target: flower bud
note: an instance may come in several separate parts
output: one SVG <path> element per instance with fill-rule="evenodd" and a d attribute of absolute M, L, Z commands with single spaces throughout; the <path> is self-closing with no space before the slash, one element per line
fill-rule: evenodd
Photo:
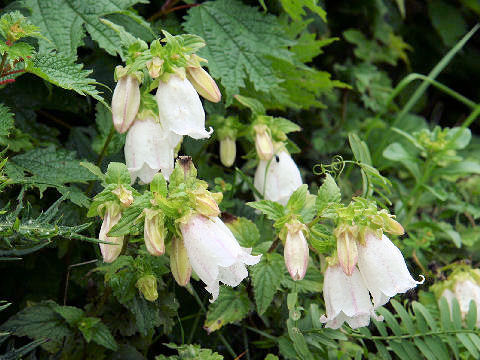
<path fill-rule="evenodd" d="M 164 242 L 165 236 L 165 230 L 163 217 L 161 213 L 159 212 L 148 209 L 145 209 L 144 238 L 145 243 L 147 250 L 151 255 L 158 256 L 163 255 L 165 251 L 165 246 Z"/>
<path fill-rule="evenodd" d="M 136 77 L 132 75 L 126 75 L 118 79 L 112 99 L 112 116 L 115 129 L 120 133 L 124 133 L 129 129 L 133 122 L 138 111 L 140 103 L 140 96 L 139 83 Z"/>
<path fill-rule="evenodd" d="M 147 68 L 150 76 L 154 79 L 158 77 L 160 75 L 163 66 L 164 60 L 159 58 L 160 57 L 154 57 L 154 58 L 146 63 Z"/>
<path fill-rule="evenodd" d="M 176 237 L 173 237 L 172 242 L 172 247 L 170 257 L 170 265 L 172 274 L 177 283 L 181 286 L 186 286 L 190 282 L 190 278 L 192 269 L 187 253 L 187 251 L 182 240 Z"/>
<path fill-rule="evenodd" d="M 105 244 L 101 243 L 99 244 L 103 259 L 104 262 L 109 263 L 113 262 L 120 254 L 122 249 L 124 237 L 111 237 L 107 236 L 108 233 L 113 226 L 117 224 L 121 217 L 121 212 L 113 206 L 107 206 L 107 207 L 102 224 L 99 234 L 99 240 L 114 243 L 112 244 Z"/>
<path fill-rule="evenodd" d="M 334 233 L 337 239 L 337 254 L 339 262 L 345 274 L 350 276 L 353 272 L 357 263 L 358 259 L 358 251 L 356 238 L 357 236 L 357 230 L 356 226 L 341 225 L 336 228 Z"/>
<path fill-rule="evenodd" d="M 200 95 L 207 100 L 216 103 L 221 100 L 221 94 L 219 89 L 216 83 L 210 75 L 201 67 L 186 67 L 186 76 L 195 89 L 198 93 Z"/>
<path fill-rule="evenodd" d="M 111 192 L 116 195 L 118 195 L 117 196 L 122 204 L 126 207 L 130 206 L 133 203 L 134 199 L 132 195 L 132 191 L 127 189 L 122 185 L 121 185 Z"/>
<path fill-rule="evenodd" d="M 220 210 L 216 201 L 208 192 L 205 191 L 195 195 L 195 202 L 196 204 L 195 209 L 201 214 L 208 217 L 215 217 L 220 215 Z"/>
<path fill-rule="evenodd" d="M 146 300 L 153 302 L 153 301 L 157 300 L 158 296 L 157 287 L 157 281 L 155 276 L 153 275 L 145 275 L 140 278 L 136 281 L 136 286 L 140 291 Z"/>
<path fill-rule="evenodd" d="M 260 160 L 269 160 L 273 157 L 274 149 L 272 139 L 268 131 L 268 127 L 262 124 L 260 125 L 255 125 L 254 129 L 256 133 L 255 140 L 255 145 L 258 156 Z"/>
<path fill-rule="evenodd" d="M 387 222 L 387 227 L 384 229 L 388 232 L 394 235 L 403 235 L 405 232 L 403 227 L 400 223 L 393 219 L 390 216 Z"/>
<path fill-rule="evenodd" d="M 293 280 L 302 280 L 305 276 L 308 265 L 309 255 L 309 248 L 303 232 L 303 224 L 297 223 L 292 224 L 287 224 L 287 234 L 284 249 L 284 257 L 286 266 Z"/>
<path fill-rule="evenodd" d="M 235 140 L 230 137 L 226 137 L 220 141 L 220 159 L 223 165 L 227 167 L 228 167 L 232 166 L 235 160 L 236 156 L 236 144 Z"/>

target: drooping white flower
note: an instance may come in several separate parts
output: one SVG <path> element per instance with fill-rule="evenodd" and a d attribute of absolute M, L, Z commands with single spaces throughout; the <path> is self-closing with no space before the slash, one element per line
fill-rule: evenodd
<path fill-rule="evenodd" d="M 182 79 L 176 75 L 171 75 L 167 82 L 160 81 L 156 94 L 156 99 L 158 106 L 161 124 L 167 129 L 179 135 L 187 135 L 195 139 L 208 138 L 213 130 L 209 132 L 205 130 L 205 113 L 199 96 L 192 84 L 186 79 Z"/>
<path fill-rule="evenodd" d="M 284 205 L 286 205 L 292 193 L 302 185 L 302 181 L 299 169 L 289 154 L 284 149 L 269 161 L 265 160 L 260 160 L 254 178 L 254 186 L 260 193 L 264 195 L 264 199 L 274 201 Z"/>
<path fill-rule="evenodd" d="M 371 315 L 375 317 L 369 293 L 362 276 L 356 266 L 351 275 L 346 275 L 340 265 L 328 266 L 325 273 L 323 291 L 326 308 L 326 317 L 324 314 L 320 319 L 321 322 L 326 323 L 326 327 L 336 329 L 342 326 L 343 322 L 347 322 L 353 329 L 369 325 Z"/>
<path fill-rule="evenodd" d="M 456 282 L 453 287 L 453 291 L 447 288 L 442 292 L 441 296 L 445 297 L 450 307 L 452 307 L 452 302 L 453 298 L 457 299 L 460 308 L 462 319 L 466 319 L 465 318 L 469 310 L 471 300 L 475 302 L 477 309 L 477 317 L 476 326 L 480 328 L 480 286 L 475 282 L 467 276 L 463 279 Z"/>
<path fill-rule="evenodd" d="M 381 306 L 388 302 L 390 298 L 399 293 L 404 293 L 418 284 L 423 283 L 424 279 L 419 282 L 413 279 L 408 270 L 403 256 L 401 252 L 390 240 L 387 236 L 383 235 L 381 239 L 373 233 L 369 231 L 365 236 L 365 245 L 358 245 L 358 267 L 373 298 L 374 308 Z"/>
<path fill-rule="evenodd" d="M 229 228 L 217 217 L 209 218 L 199 214 L 195 214 L 189 218 L 187 222 L 180 225 L 181 232 L 190 263 L 193 269 L 199 277 L 206 285 L 206 290 L 212 294 L 211 303 L 217 299 L 219 292 L 219 282 L 233 287 L 239 285 L 242 280 L 248 276 L 248 273 L 245 265 L 255 265 L 260 261 L 261 255 L 257 256 L 250 255 L 251 248 L 241 248 Z"/>
<path fill-rule="evenodd" d="M 477 327 L 480 323 L 479 319 L 480 311 L 480 287 L 475 283 L 469 280 L 461 281 L 456 283 L 454 288 L 456 297 L 459 303 L 463 319 L 468 312 L 471 300 L 472 300 L 476 303 L 477 311 Z"/>
<path fill-rule="evenodd" d="M 137 115 L 140 103 L 140 96 L 139 83 L 136 77 L 132 75 L 125 75 L 119 79 L 115 88 L 112 99 L 112 116 L 115 129 L 120 133 L 126 132 L 130 127 L 135 119 L 136 115 Z"/>
<path fill-rule="evenodd" d="M 174 168 L 174 150 L 181 137 L 169 131 L 163 129 L 161 125 L 152 117 L 148 117 L 143 120 L 137 119 L 127 134 L 124 150 L 126 163 L 133 183 L 138 176 L 143 183 L 150 183 L 157 172 L 161 171 L 164 177 L 168 179 Z"/>
<path fill-rule="evenodd" d="M 268 128 L 265 124 L 259 124 L 254 126 L 255 134 L 255 146 L 257 154 L 260 160 L 269 160 L 273 157 L 274 153 L 274 147 L 272 138 L 270 134 L 270 130 Z"/>
<path fill-rule="evenodd" d="M 99 234 L 99 240 L 113 243 L 115 244 L 105 244 L 101 243 L 99 244 L 103 259 L 104 262 L 109 263 L 113 262 L 120 254 L 122 249 L 124 237 L 112 237 L 106 236 L 112 227 L 117 224 L 121 217 L 121 212 L 116 209 L 107 207 Z"/>
<path fill-rule="evenodd" d="M 150 209 L 144 209 L 145 214 L 144 231 L 144 239 L 146 248 L 149 253 L 155 256 L 159 256 L 164 254 L 165 250 L 165 246 L 164 242 L 165 238 L 165 230 L 164 221 L 162 213 L 157 212 Z"/>
<path fill-rule="evenodd" d="M 293 280 L 300 280 L 304 278 L 308 266 L 309 252 L 308 244 L 305 237 L 302 224 L 296 223 L 286 225 L 288 229 L 284 249 L 284 260 L 289 273 Z"/>

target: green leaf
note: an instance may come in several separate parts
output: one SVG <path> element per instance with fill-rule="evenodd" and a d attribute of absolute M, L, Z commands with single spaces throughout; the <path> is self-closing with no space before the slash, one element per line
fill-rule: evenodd
<path fill-rule="evenodd" d="M 150 184 L 150 191 L 156 193 L 158 193 L 164 197 L 166 197 L 168 193 L 168 189 L 166 180 L 162 173 L 159 173 L 155 174 Z"/>
<path fill-rule="evenodd" d="M 177 350 L 179 357 L 168 357 L 168 358 L 163 355 L 157 356 L 154 360 L 162 360 L 169 359 L 174 360 L 178 359 L 185 360 L 223 360 L 224 357 L 215 352 L 209 349 L 203 349 L 198 345 L 190 345 L 192 344 L 184 345 L 178 345 L 170 343 L 165 345 L 169 347 L 169 348 Z"/>
<path fill-rule="evenodd" d="M 208 59 L 208 67 L 211 74 L 216 79 L 220 78 L 227 94 L 227 104 L 231 103 L 233 95 L 238 94 L 240 89 L 245 87 L 247 79 L 251 82 L 256 90 L 267 93 L 276 92 L 279 88 L 280 79 L 276 77 L 271 67 L 272 62 L 271 58 L 288 58 L 292 55 L 287 48 L 290 42 L 283 37 L 283 31 L 275 16 L 260 13 L 257 9 L 243 4 L 237 0 L 217 0 L 203 3 L 199 6 L 190 9 L 184 26 L 187 31 L 201 36 L 206 42 L 206 47 L 199 51 L 198 55 Z"/>
<path fill-rule="evenodd" d="M 109 14 L 120 12 L 137 3 L 146 1 L 136 0 L 118 0 L 114 1 L 104 0 L 88 0 L 84 1 L 68 0 L 26 0 L 25 5 L 32 10 L 31 21 L 41 29 L 41 33 L 50 41 L 44 40 L 39 43 L 41 53 L 48 53 L 50 50 L 55 49 L 69 57 L 75 57 L 77 48 L 83 44 L 83 39 L 85 35 L 85 29 L 89 32 L 93 40 L 98 42 L 99 46 L 104 49 L 110 54 L 115 56 L 120 50 L 119 44 L 120 40 L 116 32 L 101 22 L 99 19 Z"/>
<path fill-rule="evenodd" d="M 55 187 L 57 190 L 76 204 L 82 206 L 88 206 L 89 200 L 78 188 L 66 184 L 79 183 L 86 183 L 91 180 L 96 180 L 96 177 L 85 168 L 81 166 L 79 161 L 75 157 L 75 153 L 59 149 L 58 150 L 52 145 L 46 148 L 37 148 L 20 155 L 10 158 L 6 166 L 6 172 L 13 182 L 37 187 L 41 194 L 47 187 Z"/>
<path fill-rule="evenodd" d="M 295 214 L 300 212 L 304 206 L 307 198 L 308 190 L 308 185 L 304 184 L 303 184 L 291 195 L 286 206 L 290 211 L 290 212 Z"/>
<path fill-rule="evenodd" d="M 210 333 L 219 329 L 224 325 L 237 322 L 245 318 L 250 311 L 253 310 L 253 306 L 248 297 L 248 295 L 244 287 L 238 289 L 234 289 L 229 287 L 221 287 L 219 296 L 217 300 L 209 306 L 204 326 L 205 330 Z"/>
<path fill-rule="evenodd" d="M 7 107 L 1 103 L 0 104 L 0 139 L 3 138 L 8 137 L 12 128 L 14 127 L 14 120 L 13 115 L 10 111 L 8 107 Z"/>
<path fill-rule="evenodd" d="M 434 27 L 440 36 L 445 45 L 449 47 L 453 46 L 467 31 L 467 25 L 458 7 L 455 6 L 442 0 L 434 0 L 428 2 L 428 7 L 430 18 Z"/>
<path fill-rule="evenodd" d="M 92 72 L 92 70 L 84 70 L 82 64 L 76 64 L 73 59 L 60 54 L 51 53 L 46 55 L 38 55 L 27 61 L 25 70 L 55 85 L 68 90 L 72 90 L 83 96 L 89 95 L 98 100 L 103 101 L 99 91 L 96 89 L 97 81 L 88 77 Z"/>
<path fill-rule="evenodd" d="M 244 106 L 248 108 L 252 111 L 252 115 L 254 116 L 261 115 L 265 115 L 266 111 L 265 108 L 261 102 L 254 98 L 249 97 L 240 95 L 238 95 L 238 94 L 234 96 L 237 101 Z"/>
<path fill-rule="evenodd" d="M 96 343 L 108 349 L 115 351 L 117 350 L 118 346 L 115 340 L 107 326 L 101 322 L 99 318 L 87 317 L 82 319 L 78 325 L 79 330 L 81 331 L 86 341 L 89 342 L 93 340 Z"/>
<path fill-rule="evenodd" d="M 105 180 L 107 184 L 120 185 L 130 185 L 131 178 L 126 165 L 122 163 L 114 162 L 110 162 L 107 169 L 106 176 Z"/>
<path fill-rule="evenodd" d="M 258 210 L 259 210 L 267 216 L 267 218 L 271 219 L 271 220 L 275 221 L 279 219 L 283 216 L 285 211 L 284 207 L 280 204 L 276 202 L 268 200 L 259 200 L 261 201 L 252 202 L 248 202 L 247 205 Z"/>
<path fill-rule="evenodd" d="M 56 312 L 64 318 L 70 326 L 75 327 L 76 327 L 77 323 L 84 317 L 85 313 L 83 310 L 72 306 L 60 306 L 58 305 L 54 308 L 55 312 Z"/>
<path fill-rule="evenodd" d="M 105 181 L 106 176 L 102 173 L 101 169 L 97 166 L 89 162 L 80 162 L 79 164 L 90 171 L 93 174 L 100 180 Z"/>
<path fill-rule="evenodd" d="M 323 210 L 327 207 L 329 203 L 335 203 L 340 202 L 341 198 L 341 194 L 340 190 L 335 181 L 329 173 L 325 174 L 325 178 L 323 183 L 318 190 L 318 193 L 316 201 L 316 206 L 319 211 Z"/>
<path fill-rule="evenodd" d="M 308 8 L 310 10 L 320 16 L 322 20 L 326 22 L 326 12 L 321 7 L 317 5 L 317 0 L 280 0 L 281 3 L 284 9 L 289 15 L 292 19 L 296 21 L 300 21 L 306 14 L 304 7 Z"/>
<path fill-rule="evenodd" d="M 243 217 L 239 217 L 233 221 L 225 223 L 232 232 L 238 242 L 242 247 L 251 248 L 257 244 L 260 239 L 260 234 L 258 229 L 256 225 L 251 221 Z"/>
<path fill-rule="evenodd" d="M 274 253 L 266 253 L 258 264 L 251 268 L 251 273 L 255 297 L 257 307 L 259 315 L 262 315 L 267 309 L 273 300 L 273 298 L 280 285 L 285 273 L 285 267 L 283 258 L 281 255 Z"/>
<path fill-rule="evenodd" d="M 49 339 L 49 341 L 42 346 L 51 353 L 61 350 L 63 341 L 65 338 L 73 335 L 66 322 L 55 310 L 58 305 L 52 301 L 45 301 L 38 304 L 25 308 L 13 316 L 2 325 L 1 330 L 8 331 L 17 336 L 26 336 L 30 338 L 38 340 L 43 339 Z"/>

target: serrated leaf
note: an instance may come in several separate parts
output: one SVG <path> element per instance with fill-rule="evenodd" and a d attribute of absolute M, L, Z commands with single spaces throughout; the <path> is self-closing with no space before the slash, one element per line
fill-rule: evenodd
<path fill-rule="evenodd" d="M 304 8 L 307 8 L 314 13 L 315 13 L 321 17 L 323 21 L 326 21 L 326 12 L 318 5 L 316 0 L 280 0 L 281 3 L 285 11 L 289 14 L 292 19 L 296 21 L 301 21 L 302 17 L 306 15 Z"/>
<path fill-rule="evenodd" d="M 10 111 L 8 107 L 7 107 L 1 103 L 0 104 L 0 138 L 9 136 L 11 130 L 14 126 L 14 120 L 13 115 Z"/>
<path fill-rule="evenodd" d="M 120 50 L 119 44 L 120 40 L 117 34 L 111 28 L 100 22 L 100 18 L 116 12 L 120 12 L 137 3 L 145 1 L 139 0 L 118 0 L 114 1 L 104 0 L 87 0 L 83 1 L 69 0 L 26 0 L 25 5 L 32 10 L 31 21 L 41 29 L 41 33 L 50 41 L 40 41 L 40 53 L 48 53 L 51 49 L 56 49 L 67 56 L 75 57 L 77 48 L 82 45 L 85 34 L 84 28 L 89 32 L 92 38 L 96 42 L 111 55 L 116 55 Z"/>
<path fill-rule="evenodd" d="M 270 254 L 265 254 L 260 262 L 251 268 L 251 273 L 256 303 L 259 315 L 263 314 L 267 309 L 271 303 L 276 292 L 279 287 L 284 276 L 285 268 L 283 258 L 280 254 L 272 253 Z"/>
<path fill-rule="evenodd" d="M 271 219 L 271 220 L 275 221 L 281 218 L 284 214 L 285 209 L 282 205 L 276 202 L 268 200 L 259 200 L 261 201 L 251 202 L 247 203 L 247 205 L 258 210 L 259 210 L 267 216 L 267 218 Z"/>
<path fill-rule="evenodd" d="M 92 72 L 92 70 L 84 70 L 82 64 L 76 64 L 72 58 L 59 54 L 51 53 L 46 55 L 38 55 L 27 61 L 25 71 L 33 74 L 55 85 L 68 90 L 72 90 L 83 96 L 89 95 L 100 101 L 104 101 L 96 87 L 97 83 L 95 80 L 88 77 Z"/>
<path fill-rule="evenodd" d="M 130 185 L 131 177 L 130 179 L 130 174 L 126 165 L 122 163 L 115 162 L 111 162 L 108 166 L 106 174 L 105 180 L 107 184 L 120 185 Z"/>
<path fill-rule="evenodd" d="M 235 289 L 227 287 L 221 287 L 218 299 L 209 306 L 206 319 L 204 325 L 204 329 L 209 333 L 210 333 L 219 329 L 224 325 L 237 322 L 243 319 L 254 308 L 248 297 L 246 290 L 242 287 L 238 289 Z"/>
<path fill-rule="evenodd" d="M 178 359 L 185 360 L 223 360 L 224 357 L 215 352 L 209 349 L 203 349 L 198 345 L 190 345 L 192 344 L 184 345 L 178 345 L 170 343 L 171 344 L 166 344 L 169 348 L 177 350 L 179 357 L 169 357 L 167 358 L 163 355 L 157 356 L 154 360 L 160 360 L 169 359 L 174 360 Z"/>
<path fill-rule="evenodd" d="M 54 311 L 56 312 L 64 318 L 70 326 L 74 326 L 75 327 L 80 320 L 84 317 L 85 313 L 83 310 L 72 306 L 62 306 L 56 305 L 58 306 L 54 307 Z"/>
<path fill-rule="evenodd" d="M 93 341 L 98 344 L 108 349 L 115 351 L 117 350 L 118 346 L 115 340 L 107 326 L 101 322 L 99 318 L 90 317 L 86 317 L 79 322 L 78 327 L 87 342 Z"/>
<path fill-rule="evenodd" d="M 250 248 L 255 246 L 260 239 L 260 234 L 258 229 L 256 225 L 251 221 L 242 217 L 240 217 L 235 220 L 231 222 L 227 222 L 226 224 L 232 232 L 239 244 L 243 247 Z"/>
<path fill-rule="evenodd" d="M 240 89 L 245 87 L 247 79 L 252 83 L 257 91 L 268 93 L 278 91 L 281 80 L 276 77 L 271 67 L 271 58 L 289 58 L 292 54 L 286 49 L 290 43 L 283 35 L 283 30 L 274 16 L 260 13 L 257 9 L 243 4 L 237 0 L 217 0 L 206 2 L 190 9 L 184 26 L 187 31 L 201 36 L 206 42 L 206 47 L 200 50 L 198 54 L 209 60 L 208 67 L 211 74 L 214 78 L 220 78 L 227 94 L 227 104 L 231 103 L 233 95 L 238 94 Z"/>
<path fill-rule="evenodd" d="M 304 184 L 303 184 L 291 195 L 286 206 L 291 212 L 295 214 L 300 212 L 301 210 L 304 206 L 306 201 L 308 190 L 308 185 Z"/>
<path fill-rule="evenodd" d="M 2 325 L 1 329 L 9 331 L 18 336 L 26 336 L 35 339 L 49 339 L 49 341 L 43 345 L 49 352 L 54 352 L 60 349 L 64 338 L 73 335 L 64 319 L 54 310 L 57 304 L 52 301 L 46 301 L 41 303 L 25 308 L 13 316 Z"/>
<path fill-rule="evenodd" d="M 319 188 L 316 202 L 317 209 L 324 209 L 329 203 L 338 202 L 341 200 L 341 194 L 340 190 L 335 181 L 331 175 L 327 173 L 325 177 L 324 181 L 321 187 Z"/>

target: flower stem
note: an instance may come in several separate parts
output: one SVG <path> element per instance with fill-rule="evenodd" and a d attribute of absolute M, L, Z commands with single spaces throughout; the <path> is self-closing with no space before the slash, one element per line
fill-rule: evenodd
<path fill-rule="evenodd" d="M 107 149 L 109 144 L 111 141 L 116 131 L 114 127 L 112 125 L 112 127 L 109 134 L 108 135 L 107 139 L 106 139 L 100 154 L 99 155 L 96 165 L 99 166 L 100 166 L 106 154 Z"/>

